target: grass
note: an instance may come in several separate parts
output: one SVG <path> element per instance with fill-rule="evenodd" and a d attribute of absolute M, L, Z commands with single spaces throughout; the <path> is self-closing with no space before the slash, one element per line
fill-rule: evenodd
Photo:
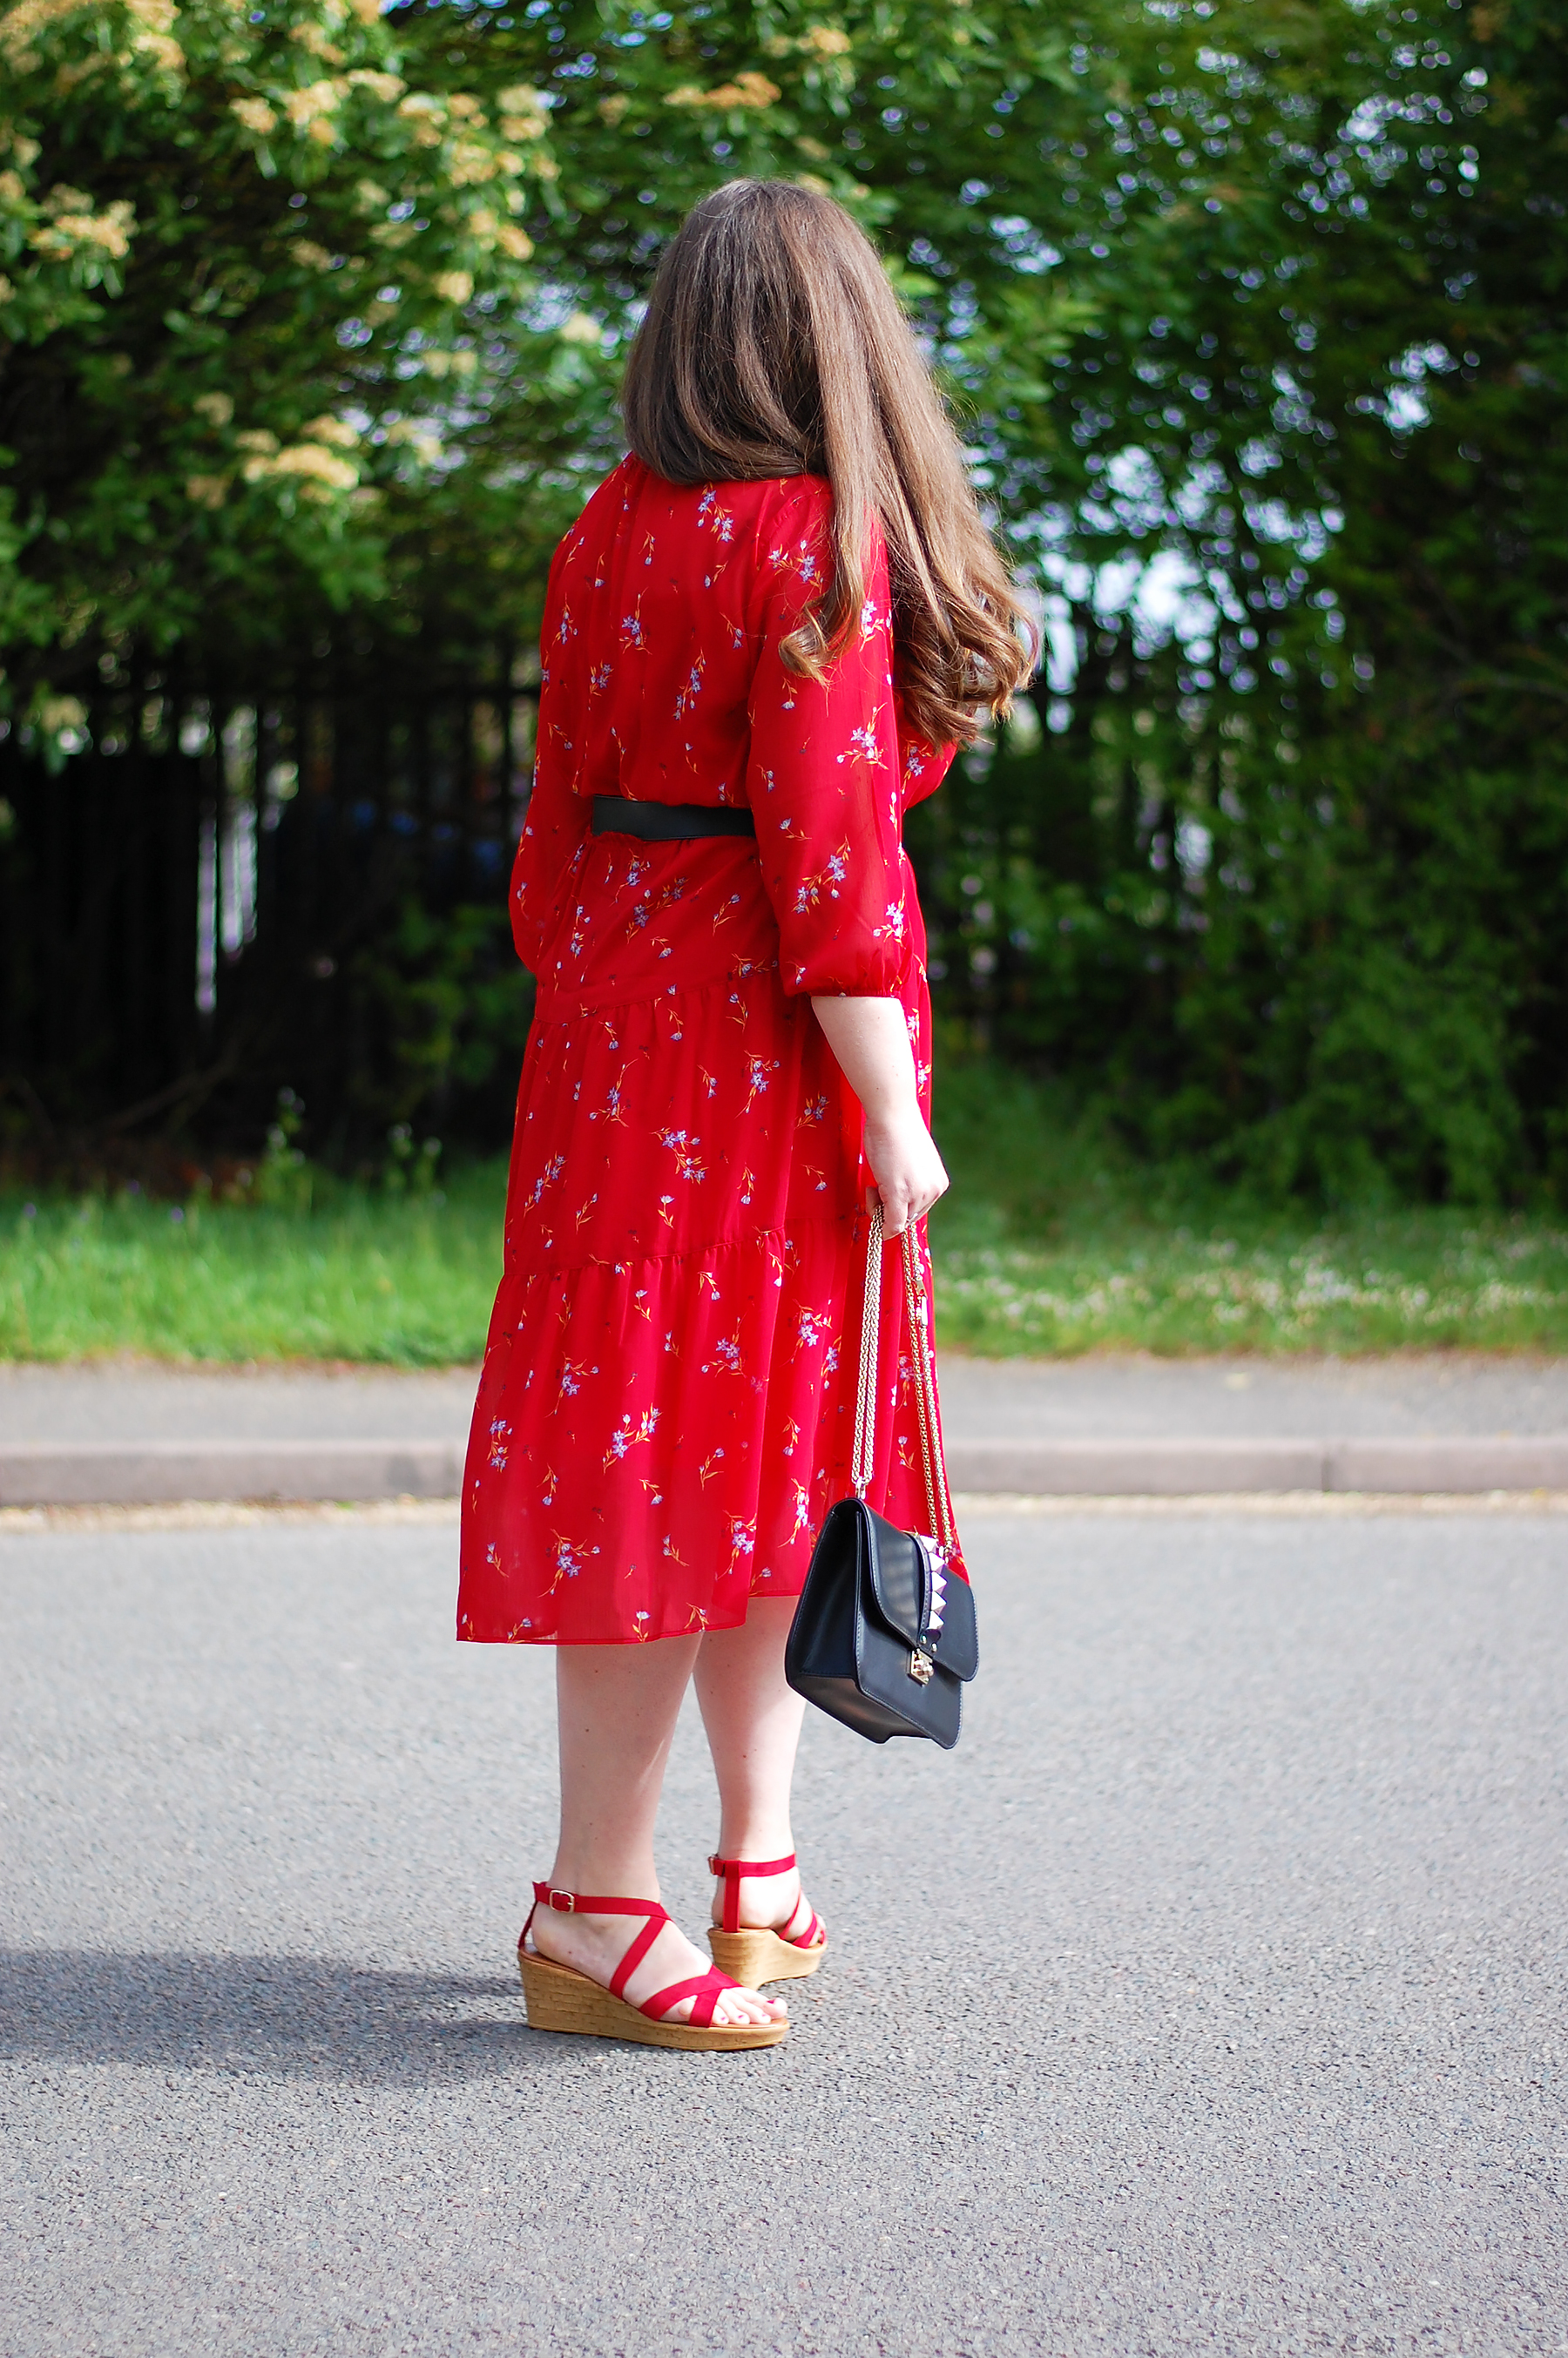
<path fill-rule="evenodd" d="M 195 1201 L 174 1206 L 138 1196 L 0 1199 L 0 1358 L 68 1359 L 120 1352 L 207 1361 L 310 1358 L 426 1368 L 480 1357 L 499 1271 L 506 1163 L 499 1160 L 456 1174 L 440 1195 L 391 1200 L 363 1189 L 317 1184 L 317 1209 L 297 1211 Z"/>
<path fill-rule="evenodd" d="M 941 1336 L 946 1345 L 981 1355 L 1072 1355 L 1119 1347 L 1172 1355 L 1225 1352 L 1383 1352 L 1400 1348 L 1568 1351 L 1568 1219 L 1448 1207 L 1367 1209 L 1329 1218 L 1306 1207 L 1271 1206 L 1217 1187 L 1191 1170 L 1152 1170 L 1118 1153 L 1102 1131 L 1022 1078 L 972 1065 L 945 1076 L 938 1128 L 955 1186 L 932 1217 Z"/>
<path fill-rule="evenodd" d="M 955 1186 L 933 1217 L 940 1335 L 948 1347 L 1000 1357 L 1140 1348 L 1164 1354 L 1431 1349 L 1568 1351 L 1568 1221 L 1453 1209 L 1383 1210 L 1330 1219 L 1219 1193 L 1188 1173 L 1139 1167 L 1041 1088 L 985 1065 L 962 1065 L 942 1076 L 940 1133 Z M 307 1358 L 418 1368 L 476 1359 L 482 1347 L 498 1270 L 506 1165 L 500 1159 L 455 1171 L 438 1195 L 392 1197 L 316 1176 L 312 1210 L 193 1201 L 173 1206 L 139 1196 L 0 1195 L 0 1358 L 59 1360 L 123 1352 L 203 1361 Z"/>

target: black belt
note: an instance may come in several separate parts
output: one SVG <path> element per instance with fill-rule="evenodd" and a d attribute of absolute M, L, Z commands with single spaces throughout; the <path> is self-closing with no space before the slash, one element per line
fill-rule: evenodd
<path fill-rule="evenodd" d="M 591 802 L 593 834 L 626 833 L 646 840 L 662 841 L 692 839 L 708 837 L 755 837 L 755 824 L 751 809 L 691 804 L 673 805 L 607 795 L 594 795 Z"/>

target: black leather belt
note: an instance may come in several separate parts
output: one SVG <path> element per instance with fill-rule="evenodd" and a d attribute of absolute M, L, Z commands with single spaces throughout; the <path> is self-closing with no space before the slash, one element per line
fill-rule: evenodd
<path fill-rule="evenodd" d="M 694 839 L 708 837 L 755 837 L 754 820 L 750 809 L 690 804 L 677 805 L 596 795 L 591 801 L 593 834 L 626 833 L 646 840 L 662 841 Z"/>

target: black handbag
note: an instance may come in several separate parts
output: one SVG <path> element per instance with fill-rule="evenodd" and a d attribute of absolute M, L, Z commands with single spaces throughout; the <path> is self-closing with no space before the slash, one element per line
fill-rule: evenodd
<path fill-rule="evenodd" d="M 903 1532 L 871 1509 L 864 1496 L 871 1477 L 883 1252 L 881 1212 L 871 1214 L 850 1496 L 831 1507 L 816 1542 L 786 1644 L 785 1678 L 795 1691 L 874 1743 L 898 1736 L 925 1736 L 950 1750 L 959 1739 L 962 1689 L 979 1669 L 973 1596 L 967 1581 L 946 1570 L 957 1540 L 950 1520 L 918 1257 L 911 1228 L 902 1233 L 902 1256 L 927 1500 L 932 1533 Z"/>

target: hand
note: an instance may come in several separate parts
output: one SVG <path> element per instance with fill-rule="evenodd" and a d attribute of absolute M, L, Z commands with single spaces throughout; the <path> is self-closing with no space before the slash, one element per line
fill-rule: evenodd
<path fill-rule="evenodd" d="M 917 1107 L 883 1118 L 867 1120 L 864 1139 L 865 1153 L 877 1184 L 868 1192 L 868 1209 L 879 1202 L 882 1210 L 884 1237 L 898 1237 L 906 1227 L 921 1219 L 949 1187 L 949 1180 L 935 1145 Z"/>
<path fill-rule="evenodd" d="M 838 1064 L 860 1102 L 865 1117 L 864 1151 L 877 1184 L 868 1198 L 882 1206 L 884 1235 L 894 1238 L 921 1217 L 949 1186 L 948 1177 L 922 1114 L 906 1015 L 896 999 L 814 996 L 812 1004 Z"/>

